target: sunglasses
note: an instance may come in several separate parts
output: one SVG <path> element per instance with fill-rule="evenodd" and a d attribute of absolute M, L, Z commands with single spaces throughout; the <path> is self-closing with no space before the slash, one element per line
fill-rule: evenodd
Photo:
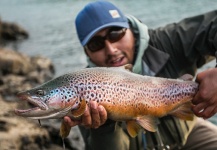
<path fill-rule="evenodd" d="M 107 40 L 112 43 L 119 41 L 125 34 L 127 29 L 128 28 L 117 27 L 113 27 L 109 29 L 106 35 L 102 37 L 103 36 L 95 36 L 84 46 L 87 48 L 92 52 L 95 52 L 100 50 L 105 47 L 105 40 Z"/>

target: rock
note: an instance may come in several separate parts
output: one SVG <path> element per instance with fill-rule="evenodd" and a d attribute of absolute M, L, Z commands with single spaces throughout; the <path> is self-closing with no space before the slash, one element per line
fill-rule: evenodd
<path fill-rule="evenodd" d="M 17 24 L 16 23 L 2 22 L 0 19 L 0 37 L 1 37 L 0 39 L 6 41 L 14 41 L 22 39 L 27 39 L 29 36 L 28 32 L 23 28 Z"/>
<path fill-rule="evenodd" d="M 2 75 L 9 74 L 20 74 L 25 75 L 34 69 L 32 65 L 31 66 L 31 62 L 30 58 L 25 55 L 15 51 L 8 49 L 0 49 L 0 70 Z"/>
<path fill-rule="evenodd" d="M 14 113 L 14 109 L 22 106 L 22 108 L 27 107 L 29 105 L 15 102 L 7 102 L 3 100 L 1 96 L 0 97 L 0 149 L 4 150 L 32 150 L 30 149 L 39 150 L 63 150 L 63 145 L 61 137 L 59 135 L 60 120 L 55 119 L 51 120 L 45 120 L 41 121 L 42 125 L 41 128 L 36 121 L 17 116 Z M 84 150 L 84 143 L 77 127 L 74 127 L 70 133 L 69 137 L 64 140 L 65 142 L 66 150 Z"/>
<path fill-rule="evenodd" d="M 85 149 L 85 145 L 79 129 L 78 126 L 74 126 L 76 127 L 71 128 L 71 132 L 70 132 L 68 137 L 64 139 L 65 146 L 71 150 L 83 150 Z M 54 141 L 54 143 L 58 143 L 58 145 L 64 144 L 63 143 L 61 137 L 59 135 L 59 131 L 61 123 L 61 120 L 57 120 L 57 119 L 55 120 L 48 120 L 41 122 L 43 127 L 46 128 L 50 135 L 52 141 Z M 52 127 L 51 125 L 52 123 Z"/>
<path fill-rule="evenodd" d="M 8 100 L 13 99 L 16 94 L 20 91 L 26 90 L 43 83 L 53 78 L 55 72 L 54 67 L 51 61 L 45 57 L 39 56 L 30 57 L 26 55 L 19 53 L 19 52 L 7 49 L 0 49 L 0 93 L 4 98 Z"/>
<path fill-rule="evenodd" d="M 22 107 L 22 109 L 26 109 L 32 106 L 27 102 L 21 102 L 16 98 L 16 94 L 21 91 L 27 90 L 45 82 L 53 78 L 55 71 L 54 67 L 51 61 L 47 58 L 40 56 L 36 56 L 30 57 L 26 55 L 13 50 L 5 49 L 0 49 L 0 149 L 5 150 L 32 150 L 30 149 L 39 150 L 63 150 L 63 145 L 61 137 L 59 136 L 60 120 L 45 120 L 41 121 L 43 126 L 40 127 L 37 121 L 17 116 L 14 113 L 14 109 Z M 68 137 L 64 140 L 65 142 L 66 150 L 84 150 L 84 143 L 78 127 L 73 127 Z"/>
<path fill-rule="evenodd" d="M 41 143 L 36 145 L 47 145 L 49 148 L 49 143 L 47 144 L 50 138 L 48 133 L 46 129 L 44 128 L 40 128 L 36 127 L 36 124 L 28 120 L 14 115 L 13 110 L 14 109 L 16 108 L 18 104 L 14 102 L 13 103 L 9 103 L 5 102 L 0 96 L 0 141 L 1 149 L 15 149 L 13 150 L 21 149 L 26 146 L 34 144 L 39 138 L 41 142 Z M 27 144 L 26 140 L 27 141 L 29 142 Z"/>

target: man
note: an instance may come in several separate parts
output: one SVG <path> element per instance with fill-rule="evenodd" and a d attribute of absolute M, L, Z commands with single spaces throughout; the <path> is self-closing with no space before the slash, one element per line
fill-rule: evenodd
<path fill-rule="evenodd" d="M 217 11 L 210 12 L 205 14 L 185 19 L 177 23 L 171 24 L 154 30 L 148 29 L 146 25 L 142 23 L 134 17 L 129 15 L 125 16 L 117 7 L 110 3 L 105 1 L 99 1 L 88 4 L 77 16 L 76 21 L 76 28 L 79 39 L 84 48 L 87 57 L 89 67 L 101 66 L 112 67 L 118 67 L 129 63 L 133 65 L 133 72 L 145 75 L 172 78 L 177 78 L 184 74 L 188 73 L 194 75 L 197 68 L 201 67 L 206 61 L 208 56 L 214 55 L 217 50 Z M 134 150 L 151 149 L 210 149 L 217 149 L 217 127 L 209 122 L 199 118 L 195 117 L 193 121 L 185 121 L 169 116 L 159 119 L 158 131 L 154 133 L 146 132 L 146 134 L 141 133 L 135 138 L 131 138 L 125 131 L 124 123 L 117 122 L 107 119 L 107 114 L 103 106 L 99 105 L 92 101 L 86 110 L 80 121 L 75 121 L 66 116 L 64 119 L 67 124 L 71 126 L 80 125 L 81 132 L 86 143 L 86 149 L 101 150 L 126 150 L 130 149 Z M 199 83 L 199 90 L 192 101 L 194 105 L 193 110 L 198 117 L 209 118 L 217 112 L 217 68 L 212 68 L 197 75 L 196 81 Z"/>

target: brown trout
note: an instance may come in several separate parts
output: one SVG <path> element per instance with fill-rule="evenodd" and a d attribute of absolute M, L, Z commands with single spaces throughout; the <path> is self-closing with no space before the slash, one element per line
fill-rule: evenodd
<path fill-rule="evenodd" d="M 26 110 L 15 109 L 15 113 L 20 116 L 36 119 L 62 118 L 67 115 L 73 118 L 78 118 L 84 113 L 86 106 L 90 101 L 95 101 L 100 104 L 103 105 L 107 112 L 109 118 L 116 121 L 126 121 L 128 133 L 134 138 L 142 128 L 148 131 L 155 132 L 157 128 L 156 118 L 162 117 L 168 115 L 172 115 L 185 120 L 192 120 L 194 115 L 191 110 L 191 101 L 198 89 L 198 85 L 196 82 L 179 79 L 170 79 L 145 76 L 139 75 L 131 72 L 132 66 L 130 65 L 126 65 L 121 67 L 112 67 L 108 68 L 104 67 L 87 68 L 67 74 L 63 75 L 45 83 L 40 86 L 27 91 L 18 93 L 18 97 L 21 99 L 26 100 L 37 107 Z M 69 135 L 70 129 L 63 122 L 60 129 L 60 134 L 63 138 Z"/>

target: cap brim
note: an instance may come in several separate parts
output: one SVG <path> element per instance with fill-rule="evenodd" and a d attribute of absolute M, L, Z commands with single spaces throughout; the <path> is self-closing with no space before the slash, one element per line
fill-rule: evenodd
<path fill-rule="evenodd" d="M 84 46 L 85 46 L 92 37 L 99 31 L 103 29 L 108 27 L 115 26 L 120 27 L 129 28 L 129 24 L 126 22 L 111 22 L 113 23 L 109 23 L 99 27 L 100 28 L 97 28 L 88 34 L 81 43 L 83 47 Z"/>

